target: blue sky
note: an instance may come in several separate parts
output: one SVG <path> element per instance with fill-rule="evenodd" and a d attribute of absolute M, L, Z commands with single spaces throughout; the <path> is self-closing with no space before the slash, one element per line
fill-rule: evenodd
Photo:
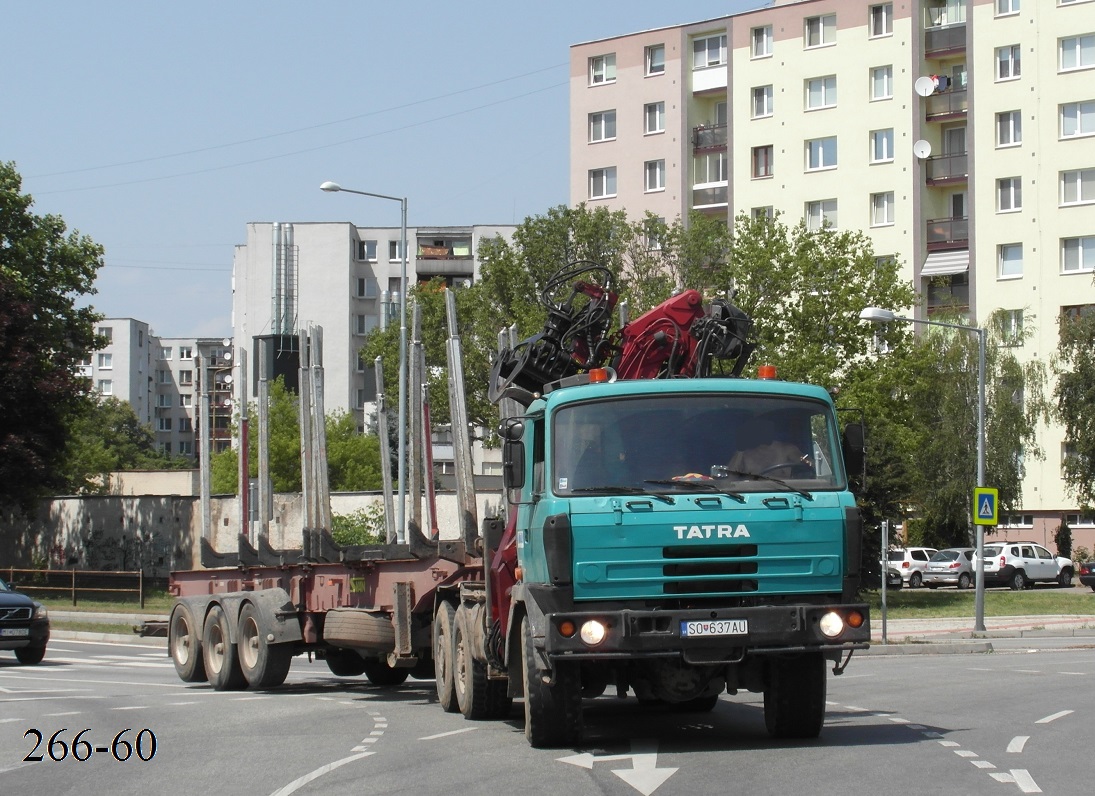
<path fill-rule="evenodd" d="M 399 226 L 399 207 L 392 202 L 321 192 L 318 184 L 330 179 L 350 188 L 408 198 L 409 225 L 516 223 L 567 201 L 568 46 L 582 41 L 713 18 L 765 5 L 764 0 L 580 2 L 561 0 L 549 3 L 439 2 L 192 0 L 181 3 L 109 0 L 94 2 L 0 2 L 0 160 L 14 162 L 38 214 L 56 214 L 107 249 L 92 305 L 107 316 L 144 319 L 161 336 L 221 336 L 230 333 L 232 247 L 243 242 L 248 221 L 347 221 L 368 226 Z"/>

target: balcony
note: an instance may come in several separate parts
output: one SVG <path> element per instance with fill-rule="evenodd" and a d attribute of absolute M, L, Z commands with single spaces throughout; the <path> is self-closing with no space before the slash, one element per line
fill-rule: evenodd
<path fill-rule="evenodd" d="M 728 125 L 722 125 L 704 125 L 693 128 L 692 141 L 694 150 L 726 149 L 728 142 Z"/>
<path fill-rule="evenodd" d="M 969 248 L 969 221 L 967 217 L 928 220 L 926 226 L 926 243 L 928 251 Z"/>
<path fill-rule="evenodd" d="M 961 312 L 969 309 L 969 287 L 968 280 L 951 277 L 938 277 L 931 280 L 927 290 L 927 311 L 929 315 L 940 311 Z"/>
<path fill-rule="evenodd" d="M 965 22 L 944 27 L 928 27 L 925 31 L 925 56 L 929 58 L 936 58 L 963 52 L 966 48 L 966 27 Z"/>
<path fill-rule="evenodd" d="M 968 110 L 968 92 L 964 89 L 951 90 L 931 95 L 926 98 L 926 106 L 925 113 L 927 121 L 943 121 L 948 119 L 965 117 Z"/>
<path fill-rule="evenodd" d="M 693 189 L 692 200 L 692 205 L 694 209 L 709 207 L 726 206 L 728 203 L 728 185 L 724 184 L 715 186 L 697 187 Z"/>
<path fill-rule="evenodd" d="M 926 161 L 926 184 L 931 185 L 938 185 L 968 182 L 968 153 L 964 153 L 929 157 Z"/>

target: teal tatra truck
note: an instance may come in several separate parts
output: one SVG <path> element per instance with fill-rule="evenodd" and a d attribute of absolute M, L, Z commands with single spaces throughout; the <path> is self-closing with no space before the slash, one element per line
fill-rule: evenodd
<path fill-rule="evenodd" d="M 616 299 L 603 280 L 575 281 L 565 301 L 544 297 L 550 315 L 544 332 L 500 354 L 492 378 L 492 396 L 503 404 L 503 470 L 509 508 L 508 522 L 485 523 L 483 539 L 489 569 L 482 581 L 463 582 L 451 616 L 443 603 L 435 621 L 434 658 L 455 660 L 455 677 L 438 664 L 438 691 L 442 706 L 475 718 L 505 715 L 512 697 L 524 696 L 526 735 L 534 746 L 576 745 L 582 734 L 582 700 L 613 691 L 665 709 L 711 710 L 722 693 L 762 692 L 766 727 L 775 738 L 816 738 L 824 723 L 827 668 L 840 675 L 855 650 L 867 648 L 870 637 L 868 607 L 857 600 L 862 528 L 848 474 L 862 466 L 862 427 L 851 423 L 842 433 L 833 400 L 821 387 L 777 380 L 770 368 L 760 368 L 766 379 L 740 376 L 751 349 L 748 317 L 725 301 L 707 307 L 693 290 L 675 297 L 608 337 L 606 319 Z M 720 376 L 718 362 L 735 362 Z"/>

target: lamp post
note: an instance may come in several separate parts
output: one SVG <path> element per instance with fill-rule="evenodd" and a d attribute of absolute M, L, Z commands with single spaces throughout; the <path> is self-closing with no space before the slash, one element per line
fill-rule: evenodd
<path fill-rule="evenodd" d="M 344 188 L 336 182 L 326 181 L 319 187 L 326 192 L 343 192 L 399 202 L 401 206 L 401 261 L 400 288 L 400 318 L 398 394 L 398 499 L 396 507 L 396 525 L 397 541 L 403 544 L 406 540 L 405 516 L 406 474 L 406 426 L 407 404 L 407 333 L 406 310 L 407 274 L 408 257 L 407 252 L 407 198 L 403 198 Z"/>
<path fill-rule="evenodd" d="M 898 322 L 946 327 L 978 335 L 978 394 L 977 417 L 977 461 L 976 486 L 985 486 L 985 373 L 986 329 L 939 321 L 898 316 L 892 311 L 877 307 L 867 307 L 860 314 L 860 319 L 878 323 Z M 976 559 L 978 563 L 975 573 L 975 632 L 984 632 L 984 571 L 983 567 L 984 537 L 983 526 L 975 523 Z"/>

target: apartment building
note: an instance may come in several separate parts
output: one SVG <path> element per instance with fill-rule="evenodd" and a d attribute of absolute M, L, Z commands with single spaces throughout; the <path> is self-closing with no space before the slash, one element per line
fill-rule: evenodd
<path fill-rule="evenodd" d="M 376 387 L 373 365 L 362 361 L 358 355 L 368 333 L 389 323 L 398 323 L 401 276 L 403 264 L 401 227 L 358 227 L 347 222 L 293 223 L 248 223 L 245 243 L 236 247 L 233 264 L 233 333 L 238 345 L 246 348 L 249 362 L 256 362 L 259 354 L 256 338 L 272 338 L 284 364 L 296 368 L 293 352 L 287 350 L 292 336 L 311 325 L 322 327 L 325 407 L 328 413 L 337 410 L 353 412 L 362 431 L 375 411 Z M 514 225 L 408 227 L 407 281 L 409 286 L 439 277 L 455 289 L 470 286 L 479 274 L 478 248 L 481 239 L 512 238 Z M 440 472 L 452 471 L 452 443 L 443 433 L 435 435 L 434 460 Z M 496 452 L 476 450 L 474 457 L 477 474 L 497 472 Z M 397 375 L 394 362 L 385 376 L 388 394 L 394 397 Z M 249 393 L 254 394 L 253 368 Z"/>
<path fill-rule="evenodd" d="M 775 0 L 769 7 L 694 23 L 577 44 L 570 49 L 570 202 L 626 210 L 633 219 L 648 211 L 669 220 L 699 211 L 731 221 L 736 215 L 781 213 L 786 222 L 865 231 L 880 256 L 895 255 L 919 292 L 918 318 L 955 305 L 975 324 L 984 324 L 996 309 L 1007 310 L 1007 330 L 1033 333 L 1024 344 L 1013 334 L 1019 359 L 1048 361 L 1056 349 L 1059 319 L 1095 307 L 1095 0 Z M 1064 517 L 1081 522 L 1060 478 L 1064 434 L 1052 425 L 1039 431 L 1046 461 L 1028 463 L 1022 513 L 1008 521 L 1042 538 Z"/>
<path fill-rule="evenodd" d="M 130 404 L 142 424 L 152 424 L 155 391 L 153 385 L 153 353 L 154 345 L 149 324 L 132 318 L 107 318 L 96 324 L 95 333 L 107 342 L 103 348 L 93 352 L 80 363 L 81 374 L 90 380 L 93 390 L 106 397 L 113 397 Z"/>

